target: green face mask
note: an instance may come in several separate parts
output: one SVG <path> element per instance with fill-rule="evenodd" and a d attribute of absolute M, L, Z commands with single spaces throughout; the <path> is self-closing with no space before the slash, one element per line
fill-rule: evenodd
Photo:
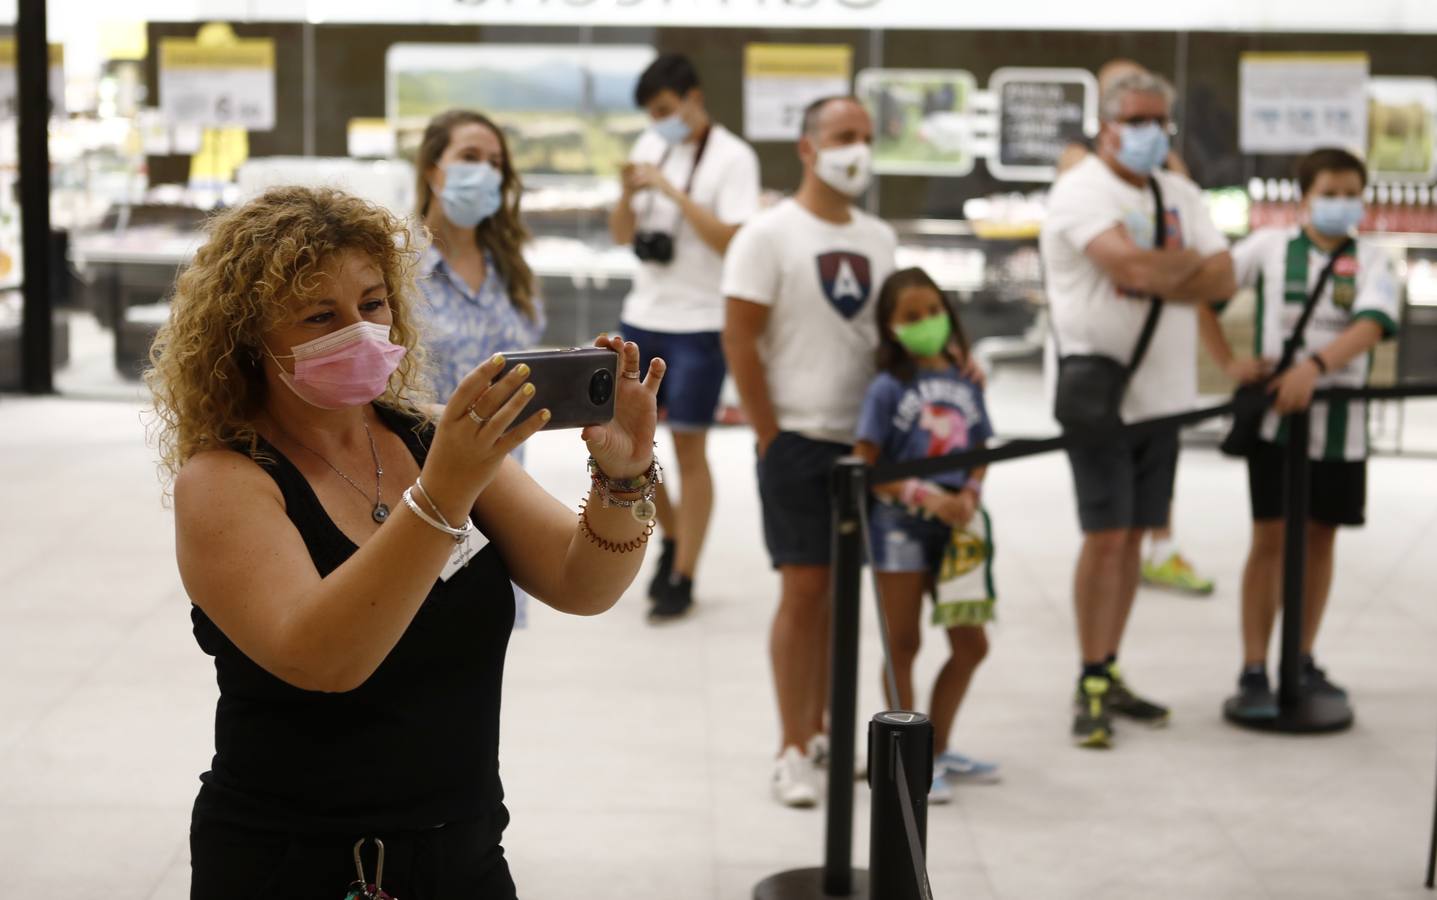
<path fill-rule="evenodd" d="M 894 328 L 894 333 L 900 343 L 915 357 L 930 357 L 940 354 L 947 346 L 951 337 L 951 323 L 947 313 L 941 313 L 919 321 Z"/>

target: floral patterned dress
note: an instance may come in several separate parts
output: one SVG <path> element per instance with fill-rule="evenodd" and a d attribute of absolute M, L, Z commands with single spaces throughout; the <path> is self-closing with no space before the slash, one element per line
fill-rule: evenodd
<path fill-rule="evenodd" d="M 540 341 L 546 323 L 542 305 L 536 301 L 537 317 L 533 321 L 511 302 L 507 287 L 489 252 L 484 250 L 486 278 L 476 293 L 450 267 L 436 248 L 431 245 L 426 251 L 421 266 L 419 285 L 424 298 L 418 309 L 423 344 L 429 355 L 427 373 L 439 401 L 446 402 L 464 377 L 474 368 L 495 353 L 530 349 Z"/>

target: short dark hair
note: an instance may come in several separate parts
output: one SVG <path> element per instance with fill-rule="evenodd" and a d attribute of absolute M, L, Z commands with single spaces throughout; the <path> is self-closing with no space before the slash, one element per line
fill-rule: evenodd
<path fill-rule="evenodd" d="M 680 54 L 663 54 L 653 61 L 640 76 L 635 89 L 635 102 L 637 106 L 644 107 L 659 94 L 665 90 L 672 90 L 681 98 L 694 88 L 699 87 L 700 83 L 696 69 L 688 58 Z"/>
<path fill-rule="evenodd" d="M 812 101 L 804 110 L 801 121 L 800 137 L 810 136 L 816 131 L 819 116 L 824 107 L 834 101 L 846 100 L 861 104 L 860 100 L 855 95 L 828 95 Z"/>
<path fill-rule="evenodd" d="M 1297 177 L 1301 194 L 1306 196 L 1321 172 L 1355 172 L 1360 176 L 1363 186 L 1367 185 L 1368 175 L 1365 163 L 1349 151 L 1338 148 L 1320 148 L 1309 153 L 1299 159 L 1296 166 Z"/>

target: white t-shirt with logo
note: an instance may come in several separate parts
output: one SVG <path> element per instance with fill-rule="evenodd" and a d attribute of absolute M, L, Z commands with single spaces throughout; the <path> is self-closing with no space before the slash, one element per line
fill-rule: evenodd
<path fill-rule="evenodd" d="M 781 429 L 816 439 L 852 443 L 864 397 L 874 373 L 877 339 L 875 309 L 881 284 L 893 271 L 898 236 L 888 224 L 860 210 L 852 208 L 850 221 L 840 225 L 819 218 L 790 198 L 752 218 L 737 234 L 724 261 L 723 295 L 770 307 L 770 317 L 758 349 L 765 363 L 768 387 Z"/>
<path fill-rule="evenodd" d="M 1150 308 L 1148 297 L 1125 295 L 1084 250 L 1093 239 L 1120 223 L 1142 249 L 1154 247 L 1154 201 L 1149 186 L 1137 187 L 1120 178 L 1097 155 L 1090 155 L 1054 183 L 1040 237 L 1040 247 L 1053 329 L 1061 355 L 1100 354 L 1127 364 L 1131 359 Z M 1197 323 L 1195 306 L 1167 302 L 1147 353 L 1131 380 L 1120 411 L 1125 422 L 1188 411 L 1197 399 Z M 1166 248 L 1193 248 L 1206 257 L 1227 250 L 1227 242 L 1213 223 L 1200 190 L 1186 177 L 1162 170 L 1156 174 L 1166 210 Z"/>
<path fill-rule="evenodd" d="M 1260 229 L 1237 244 L 1232 251 L 1238 284 L 1257 288 L 1254 354 L 1275 362 L 1281 358 L 1284 344 L 1295 328 L 1307 298 L 1330 257 L 1307 239 L 1300 226 Z M 1382 247 L 1358 240 L 1355 257 L 1340 258 L 1313 311 L 1295 360 L 1299 361 L 1330 344 L 1355 321 L 1366 318 L 1379 323 L 1385 336 L 1395 334 L 1400 313 L 1401 288 L 1391 255 Z M 1314 401 L 1310 415 L 1309 456 L 1313 460 L 1360 461 L 1368 456 L 1367 403 L 1361 400 Z M 1319 377 L 1316 387 L 1365 387 L 1372 369 L 1370 354 L 1361 354 L 1342 368 Z M 1265 441 L 1279 440 L 1279 416 L 1269 411 L 1261 430 Z M 1306 279 L 1289 283 L 1289 269 L 1295 279 L 1302 267 L 1289 255 L 1306 252 Z"/>
<path fill-rule="evenodd" d="M 724 319 L 724 298 L 720 290 L 722 258 L 683 217 L 678 204 L 654 190 L 638 192 L 630 201 L 640 231 L 659 231 L 673 236 L 675 257 L 667 264 L 644 262 L 639 265 L 633 289 L 624 302 L 621 319 L 624 323 L 643 330 L 665 333 L 688 333 L 721 331 Z M 630 157 L 631 162 L 659 164 L 664 178 L 681 191 L 693 175 L 691 198 L 726 224 L 738 226 L 757 212 L 760 187 L 757 155 L 749 145 L 719 124 L 713 124 L 696 171 L 697 141 L 671 146 L 650 129 L 637 140 Z"/>

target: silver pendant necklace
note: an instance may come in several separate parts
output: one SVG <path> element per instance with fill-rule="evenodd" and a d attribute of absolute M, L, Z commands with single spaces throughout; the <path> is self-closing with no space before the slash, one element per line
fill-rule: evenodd
<path fill-rule="evenodd" d="M 367 418 L 362 417 L 362 424 L 366 433 L 375 467 L 376 491 L 371 517 L 376 523 L 383 524 L 390 515 L 390 509 L 382 500 L 382 483 L 383 469 L 377 447 L 367 422 Z M 279 428 L 289 439 L 318 458 L 359 493 L 368 501 L 368 494 L 350 477 L 331 463 L 321 454 Z"/>

